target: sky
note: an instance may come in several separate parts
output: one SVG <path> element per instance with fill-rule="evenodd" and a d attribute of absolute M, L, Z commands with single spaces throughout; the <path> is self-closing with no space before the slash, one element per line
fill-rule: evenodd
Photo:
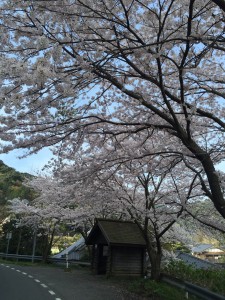
<path fill-rule="evenodd" d="M 18 156 L 22 154 L 22 150 L 14 150 L 9 153 L 5 154 L 0 154 L 0 160 L 2 160 L 6 165 L 15 169 L 20 172 L 24 172 L 35 175 L 42 173 L 43 168 L 53 156 L 52 155 L 51 151 L 47 148 L 41 150 L 36 154 L 31 155 L 25 158 L 19 159 Z M 225 162 L 221 162 L 217 167 L 217 169 L 222 171 L 225 172 Z"/>
<path fill-rule="evenodd" d="M 41 150 L 36 154 L 31 155 L 25 158 L 23 158 L 19 159 L 18 157 L 22 154 L 22 150 L 14 150 L 6 154 L 0 154 L 0 160 L 2 160 L 6 165 L 15 169 L 20 172 L 26 172 L 30 174 L 36 175 L 41 172 L 42 169 L 52 157 L 52 155 L 51 151 L 47 148 Z"/>

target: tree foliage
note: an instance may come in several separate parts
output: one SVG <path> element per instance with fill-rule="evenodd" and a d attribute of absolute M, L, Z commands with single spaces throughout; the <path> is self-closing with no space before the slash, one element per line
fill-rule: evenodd
<path fill-rule="evenodd" d="M 30 188 L 26 187 L 25 184 L 26 180 L 30 180 L 33 176 L 27 173 L 22 173 L 18 172 L 14 169 L 9 167 L 6 165 L 1 161 L 0 162 L 0 224 L 7 216 L 8 218 L 9 213 L 7 207 L 7 201 L 15 198 L 26 199 L 30 202 L 34 197 L 34 191 Z"/>
<path fill-rule="evenodd" d="M 107 218 L 131 220 L 138 225 L 146 242 L 146 246 L 151 265 L 151 274 L 153 278 L 158 280 L 160 273 L 160 267 L 163 250 L 163 244 L 178 241 L 188 244 L 190 243 L 190 234 L 176 222 L 185 215 L 189 200 L 191 178 L 184 173 L 179 173 L 179 168 L 172 159 L 168 165 L 164 165 L 164 159 L 152 160 L 147 163 L 143 160 L 129 161 L 120 165 L 114 164 L 115 152 L 112 162 L 105 165 L 103 152 L 86 150 L 86 156 L 82 154 L 82 160 L 75 159 L 75 163 L 65 166 L 58 170 L 58 178 L 36 178 L 28 184 L 38 191 L 39 196 L 28 205 L 22 201 L 12 200 L 11 210 L 21 217 L 23 223 L 41 227 L 49 228 L 54 224 L 68 223 L 73 224 L 77 231 L 81 232 L 84 237 L 91 228 L 95 218 Z M 96 156 L 102 158 L 96 165 Z M 124 150 L 120 149 L 119 158 Z"/>
<path fill-rule="evenodd" d="M 71 157 L 85 143 L 101 146 L 110 138 L 113 147 L 117 149 L 121 143 L 117 143 L 118 137 L 128 144 L 131 136 L 138 143 L 129 146 L 133 149 L 132 158 L 150 156 L 176 157 L 190 172 L 195 180 L 201 183 L 202 191 L 213 203 L 220 214 L 225 218 L 225 203 L 223 195 L 223 182 L 216 170 L 215 166 L 224 159 L 224 131 L 225 127 L 224 110 L 224 1 L 168 0 L 153 1 L 141 0 L 108 0 L 92 1 L 88 0 L 40 1 L 16 1 L 4 0 L 0 6 L 1 56 L 1 107 L 4 112 L 1 117 L 1 139 L 5 141 L 1 150 L 6 151 L 15 148 L 29 148 L 32 153 L 45 146 L 58 145 L 57 151 L 65 157 Z M 161 147 L 156 149 L 148 148 L 145 142 L 149 140 L 163 139 Z"/>
<path fill-rule="evenodd" d="M 32 200 L 33 196 L 34 196 L 32 190 L 23 185 L 23 182 L 28 179 L 31 179 L 32 175 L 26 173 L 22 173 L 15 171 L 16 170 L 7 166 L 1 161 L 0 162 L 0 205 L 2 205 L 6 204 L 7 200 L 9 200 L 17 197 L 23 199 Z"/>
<path fill-rule="evenodd" d="M 32 255 L 33 251 L 34 241 L 35 232 L 32 227 L 28 226 L 18 226 L 18 220 L 13 219 L 3 224 L 1 232 L 0 247 L 0 252 L 6 253 L 8 243 L 8 253 L 11 254 L 28 255 Z M 44 256 L 46 255 L 45 252 L 48 251 L 48 255 L 50 254 L 50 250 L 48 246 L 48 236 L 44 233 L 43 229 L 39 229 L 37 232 L 35 251 L 35 255 Z M 9 242 L 7 236 L 11 232 L 11 238 Z"/>

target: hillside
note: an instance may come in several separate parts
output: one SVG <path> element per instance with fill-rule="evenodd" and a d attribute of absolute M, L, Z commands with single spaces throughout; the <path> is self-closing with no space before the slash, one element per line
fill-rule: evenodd
<path fill-rule="evenodd" d="M 22 184 L 25 179 L 28 178 L 32 178 L 32 175 L 31 175 L 27 173 L 21 173 L 10 167 L 6 166 L 0 159 L 0 205 L 2 205 L 6 204 L 7 200 L 9 200 L 15 198 L 22 198 L 30 200 L 32 199 L 33 192 Z"/>

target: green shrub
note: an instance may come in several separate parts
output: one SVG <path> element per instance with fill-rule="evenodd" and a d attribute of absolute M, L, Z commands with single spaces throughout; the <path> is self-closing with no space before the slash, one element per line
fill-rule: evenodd
<path fill-rule="evenodd" d="M 225 295 L 225 270 L 205 269 L 197 269 L 192 266 L 186 264 L 182 261 L 172 261 L 164 268 L 163 272 L 174 277 L 181 279 L 206 288 L 211 290 L 212 291 L 220 294 Z"/>
<path fill-rule="evenodd" d="M 181 300 L 185 299 L 185 293 L 184 291 L 171 286 L 165 283 L 159 282 L 153 281 L 155 280 L 145 279 L 139 279 L 131 282 L 129 288 L 128 286 L 129 291 L 143 296 L 148 297 L 153 300 L 172 300 L 176 299 L 177 300 Z M 188 298 L 191 299 L 196 299 L 194 298 Z"/>

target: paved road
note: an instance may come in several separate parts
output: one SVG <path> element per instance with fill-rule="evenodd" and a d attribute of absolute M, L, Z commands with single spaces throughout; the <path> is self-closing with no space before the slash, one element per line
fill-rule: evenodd
<path fill-rule="evenodd" d="M 52 291 L 45 285 L 35 278 L 23 271 L 17 268 L 10 265 L 0 265 L 0 300 L 30 300 L 28 299 L 36 300 L 55 300 L 55 299 L 59 300 L 61 298 L 53 297 L 57 295 Z"/>
<path fill-rule="evenodd" d="M 53 267 L 21 266 L 9 265 L 5 264 L 0 265 L 0 299 L 3 300 L 107 300 L 124 300 L 121 290 L 103 276 L 93 276 L 88 269 L 76 269 L 66 273 L 63 268 Z"/>

